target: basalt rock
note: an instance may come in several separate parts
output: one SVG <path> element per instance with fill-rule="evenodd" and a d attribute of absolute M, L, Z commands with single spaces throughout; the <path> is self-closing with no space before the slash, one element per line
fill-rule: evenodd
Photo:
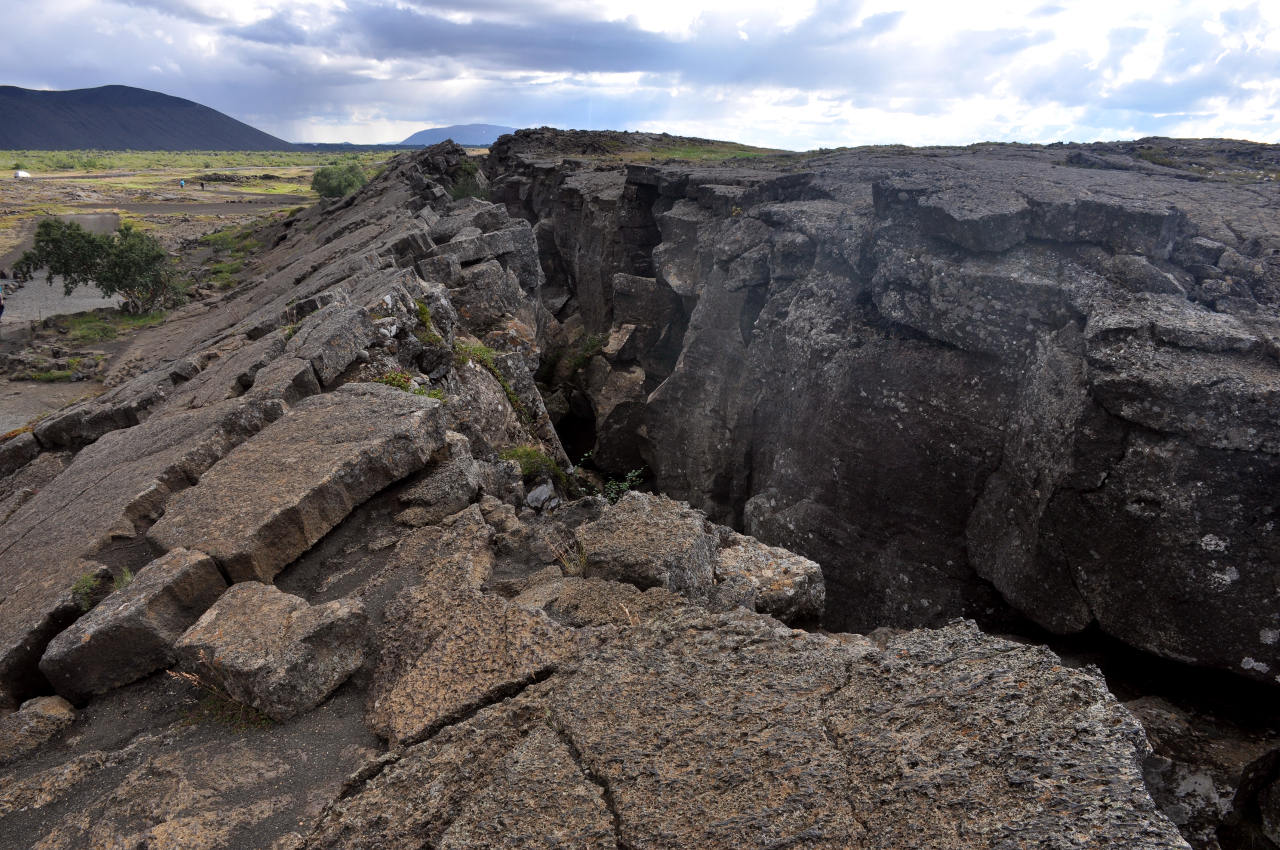
<path fill-rule="evenodd" d="M 618 136 L 539 131 L 497 145 L 484 170 L 495 202 L 451 197 L 477 168 L 449 143 L 396 159 L 364 190 L 267 225 L 248 283 L 137 335 L 108 392 L 44 422 L 13 452 L 0 528 L 0 710 L 53 690 L 38 661 L 83 699 L 71 735 L 35 735 L 0 770 L 0 835 L 15 846 L 366 847 L 425 846 L 1186 847 L 1141 784 L 1148 742 L 1093 672 L 1066 667 L 1050 651 L 988 636 L 951 616 L 1018 597 L 1100 620 L 1105 586 L 1075 579 L 1080 511 L 1138 501 L 1164 469 L 1166 429 L 1177 429 L 1191 471 L 1201 451 L 1260 458 L 1270 449 L 1267 415 L 1242 404 L 1236 430 L 1211 414 L 1275 348 L 1263 308 L 1236 323 L 1222 321 L 1260 272 L 1260 247 L 1219 230 L 1192 233 L 1203 213 L 1133 198 L 1152 176 L 1090 166 L 1091 201 L 1073 199 L 1070 181 L 1029 180 L 1023 203 L 1000 187 L 1042 167 L 1038 154 L 995 150 L 911 157 L 885 150 L 717 167 L 560 162 L 575 145 L 616 153 Z M 555 473 L 535 511 L 508 450 L 521 446 L 569 466 L 534 377 L 558 381 L 564 433 L 597 445 L 597 472 L 620 479 L 643 462 L 670 493 L 575 499 Z M 185 676 L 151 672 L 175 629 L 209 600 L 186 604 L 152 567 L 184 558 L 179 548 L 207 553 L 227 589 L 176 642 Z M 1142 363 L 1143 346 L 1185 349 L 1231 378 L 1182 390 Z M 824 611 L 944 625 L 882 638 L 794 630 Z M 1132 296 L 1122 322 L 1091 325 L 1110 273 L 1134 292 L 1198 298 L 1192 312 Z M 1256 593 L 1241 556 L 1252 526 L 1197 539 Z M 92 653 L 128 622 L 146 630 L 151 652 Z M 1170 509 L 1199 522 L 1235 471 Z M 1061 562 L 1039 588 L 1027 572 L 1050 551 Z M 672 139 L 643 133 L 622 138 L 658 151 Z M 961 180 L 967 158 L 983 161 L 981 179 Z M 1202 406 L 1194 417 L 1163 409 L 1174 401 Z M 1179 203 L 1199 185 L 1183 180 L 1168 196 Z M 769 546 L 719 523 L 767 533 Z M 107 595 L 129 568 L 134 584 Z"/>
<path fill-rule="evenodd" d="M 315 606 L 268 585 L 250 581 L 233 586 L 180 637 L 174 646 L 183 666 L 235 700 L 255 708 L 275 720 L 283 720 L 316 707 L 364 662 L 366 614 L 359 601 L 341 600 Z"/>
<path fill-rule="evenodd" d="M 659 489 L 771 544 L 785 546 L 823 564 L 827 590 L 824 624 L 833 628 L 932 625 L 961 614 L 1008 626 L 1022 617 L 1064 635 L 1097 627 L 1144 651 L 1273 683 L 1280 670 L 1275 572 L 1280 546 L 1275 514 L 1280 425 L 1280 241 L 1273 189 L 1184 170 L 1155 167 L 1141 158 L 1142 148 L 984 145 L 966 149 L 871 149 L 726 163 L 613 166 L 586 159 L 599 144 L 628 145 L 632 139 L 540 132 L 496 147 L 489 166 L 496 196 L 535 225 L 548 281 L 545 302 L 562 324 L 567 363 L 593 339 L 595 356 L 552 375 L 562 429 L 610 475 L 647 465 Z M 1180 141 L 1183 161 L 1271 162 L 1273 146 Z"/>

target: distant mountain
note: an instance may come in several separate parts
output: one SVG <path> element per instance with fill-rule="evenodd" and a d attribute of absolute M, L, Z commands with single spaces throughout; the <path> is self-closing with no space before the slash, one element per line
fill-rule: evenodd
<path fill-rule="evenodd" d="M 0 85 L 0 149 L 57 150 L 80 149 L 119 150 L 289 150 L 293 145 L 201 104 L 156 92 L 120 85 L 110 85 L 96 88 L 61 91 L 40 91 Z"/>
<path fill-rule="evenodd" d="M 403 141 L 401 145 L 428 146 L 449 139 L 462 146 L 486 147 L 494 142 L 499 136 L 515 132 L 516 128 L 496 125 L 480 124 L 467 124 L 425 129 L 415 133 Z"/>

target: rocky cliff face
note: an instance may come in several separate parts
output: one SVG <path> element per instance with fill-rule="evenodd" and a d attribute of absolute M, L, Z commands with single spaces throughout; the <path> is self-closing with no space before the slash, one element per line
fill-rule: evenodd
<path fill-rule="evenodd" d="M 1049 147 L 982 145 L 960 150 L 872 149 L 750 161 L 746 166 L 620 165 L 562 157 L 593 149 L 593 136 L 524 131 L 495 147 L 488 167 L 496 198 L 535 225 L 548 279 L 543 301 L 562 323 L 564 336 L 596 341 L 577 376 L 553 375 L 567 403 L 552 411 L 593 444 L 595 463 L 615 472 L 644 463 L 662 490 L 771 543 L 787 546 L 822 563 L 827 583 L 826 626 L 845 629 L 938 624 L 960 613 L 995 623 L 1020 615 L 1059 635 L 1096 628 L 1145 651 L 1270 682 L 1280 681 L 1280 530 L 1276 527 L 1280 473 L 1280 234 L 1274 148 L 1231 143 L 1183 142 L 1172 159 L 1134 146 Z"/>
<path fill-rule="evenodd" d="M 1248 210 L 1263 241 L 1265 196 L 1238 208 L 1237 235 L 1195 229 L 1203 211 L 1134 200 L 1151 176 L 1068 168 L 1055 196 L 1044 151 L 841 154 L 738 170 L 563 161 L 591 138 L 521 134 L 497 146 L 483 176 L 451 145 L 401 159 L 355 197 L 307 210 L 272 231 L 251 284 L 185 311 L 137 342 L 109 390 L 0 445 L 0 833 L 16 847 L 1186 847 L 1143 783 L 1154 768 L 1144 731 L 1091 670 L 1069 668 L 1047 650 L 985 635 L 969 622 L 865 636 L 792 628 L 809 624 L 934 622 L 1011 603 L 1064 629 L 1166 618 L 1156 636 L 1179 647 L 1188 624 L 1164 612 L 1176 602 L 1206 618 L 1259 582 L 1272 539 L 1263 527 L 1275 417 L 1239 397 L 1274 375 L 1274 292 Z M 556 418 L 568 443 L 591 443 L 605 472 L 647 463 L 670 495 L 572 498 Z M 1235 577 L 1179 596 L 1151 571 L 1201 569 L 1200 552 Z M 1220 633 L 1236 637 L 1272 596 L 1235 603 Z M 1193 277 L 1177 263 L 1212 238 L 1223 251 Z M 1117 286 L 1112 268 L 1180 291 Z M 1142 611 L 1130 611 L 1123 581 L 1148 583 Z M 1158 177 L 1179 204 L 1201 185 Z M 451 195 L 488 181 L 496 203 Z M 1095 182 L 1087 203 L 1071 192 L 1078 173 Z M 1269 767 L 1255 767 L 1250 794 L 1270 781 Z M 1253 467 L 1201 467 L 1220 455 Z"/>

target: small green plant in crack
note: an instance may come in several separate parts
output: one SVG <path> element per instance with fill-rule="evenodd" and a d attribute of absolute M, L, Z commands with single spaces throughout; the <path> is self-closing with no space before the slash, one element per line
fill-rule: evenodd
<path fill-rule="evenodd" d="M 296 322 L 283 327 L 283 336 L 285 341 L 292 339 L 298 331 L 299 327 L 299 323 Z"/>
<path fill-rule="evenodd" d="M 118 591 L 122 590 L 130 585 L 134 579 L 135 575 L 129 568 L 124 568 L 121 573 L 113 578 L 113 591 Z"/>
<path fill-rule="evenodd" d="M 610 503 L 616 503 L 628 492 L 637 488 L 643 479 L 643 469 L 633 469 L 626 473 L 622 479 L 611 479 L 603 485 L 603 494 Z"/>
<path fill-rule="evenodd" d="M 440 388 L 435 388 L 426 393 L 427 397 L 438 400 L 443 402 L 446 401 L 446 396 L 444 390 Z"/>
<path fill-rule="evenodd" d="M 71 588 L 72 597 L 82 612 L 87 612 L 94 606 L 99 587 L 99 580 L 93 572 L 86 572 L 76 579 Z"/>
<path fill-rule="evenodd" d="M 566 360 L 571 372 L 576 372 L 585 367 L 593 357 L 602 351 L 607 341 L 605 336 L 597 334 L 589 334 L 578 340 L 574 347 L 573 352 Z"/>
<path fill-rule="evenodd" d="M 427 391 L 423 388 L 413 386 L 412 377 L 404 370 L 392 369 L 373 379 L 376 382 L 385 384 L 416 395 L 428 395 Z"/>
<path fill-rule="evenodd" d="M 421 300 L 415 300 L 415 304 L 420 326 L 414 330 L 415 337 L 423 344 L 429 346 L 440 346 L 444 344 L 444 340 L 434 327 L 432 315 L 428 305 Z"/>
<path fill-rule="evenodd" d="M 531 427 L 536 424 L 532 416 L 496 363 L 497 352 L 481 343 L 466 343 L 458 340 L 454 345 L 455 355 L 455 364 L 460 366 L 470 362 L 475 362 L 491 374 L 502 388 L 512 408 L 523 423 Z"/>
<path fill-rule="evenodd" d="M 500 452 L 500 458 L 504 460 L 514 460 L 519 464 L 522 477 L 527 483 L 542 477 L 550 477 L 563 489 L 567 489 L 569 484 L 567 476 L 554 459 L 536 446 L 522 445 L 509 448 Z"/>

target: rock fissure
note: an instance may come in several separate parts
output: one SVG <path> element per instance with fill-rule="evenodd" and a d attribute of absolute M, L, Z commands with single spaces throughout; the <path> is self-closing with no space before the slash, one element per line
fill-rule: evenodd
<path fill-rule="evenodd" d="M 633 845 L 627 842 L 624 836 L 623 823 L 612 789 L 607 779 L 592 769 L 586 761 L 573 737 L 563 726 L 552 723 L 551 728 L 570 754 L 574 763 L 588 781 L 597 786 L 611 818 L 616 850 L 634 850 Z"/>
<path fill-rule="evenodd" d="M 396 160 L 364 191 L 266 228 L 257 275 L 214 310 L 199 304 L 137 345 L 134 376 L 46 428 L 47 445 L 85 445 L 69 466 L 0 525 L 0 626 L 16 648 L 57 634 L 37 660 L 80 705 L 88 736 L 114 724 L 170 723 L 175 696 L 146 671 L 170 652 L 276 720 L 243 748 L 216 732 L 189 730 L 172 750 L 144 745 L 148 780 L 70 776 L 49 784 L 44 843 L 51 848 L 165 840 L 213 847 L 697 846 L 702 847 L 1001 846 L 1087 835 L 1118 846 L 1184 848 L 1134 766 L 1148 757 L 1141 731 L 1093 675 L 1064 667 L 1049 651 L 988 636 L 967 622 L 1106 635 L 1138 650 L 1268 683 L 1280 667 L 1274 618 L 1274 419 L 1262 408 L 1276 365 L 1265 357 L 1280 285 L 1252 255 L 1271 236 L 1263 198 L 1223 182 L 1178 180 L 1142 169 L 1061 169 L 1059 149 L 981 146 L 965 151 L 860 150 L 735 162 L 618 164 L 624 145 L 668 145 L 659 135 L 534 131 L 503 138 L 480 163 L 448 143 Z M 18 522 L 41 511 L 82 513 L 122 503 L 139 549 L 112 553 L 121 565 L 153 545 L 165 553 L 76 623 L 48 625 L 48 588 L 30 584 L 13 553 L 37 548 L 64 573 L 109 529 L 88 521 L 74 547 Z M 60 733 L 42 720 L 23 733 L 27 764 L 56 771 L 76 748 L 37 741 Z M 1174 818 L 1186 799 L 1166 793 L 1181 767 L 1151 785 Z M 11 665 L 0 671 L 0 703 L 25 697 Z M 566 475 L 564 446 L 593 451 L 585 469 Z M 73 658 L 108 658 L 93 681 Z M 600 487 L 610 498 L 571 499 L 573 487 Z M 874 641 L 833 632 L 882 626 Z M 1072 151 L 1083 158 L 1120 156 L 1102 146 Z M 688 502 L 625 490 L 638 482 Z M 11 716 L 56 716 L 35 705 Z M 1216 221 L 1229 206 L 1240 227 Z"/>

